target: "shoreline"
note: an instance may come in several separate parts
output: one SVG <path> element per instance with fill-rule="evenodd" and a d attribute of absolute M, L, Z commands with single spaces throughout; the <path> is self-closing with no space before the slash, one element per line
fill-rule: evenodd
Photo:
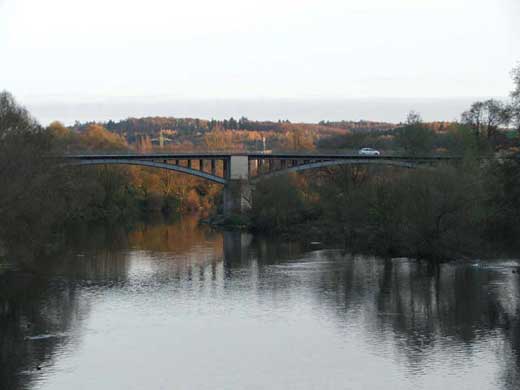
<path fill-rule="evenodd" d="M 231 216 L 227 217 L 221 214 L 217 214 L 208 218 L 199 219 L 199 224 L 206 225 L 222 231 L 238 231 L 247 232 L 262 238 L 273 238 L 300 242 L 305 245 L 311 245 L 316 242 L 325 249 L 339 249 L 354 254 L 371 255 L 383 258 L 406 258 L 433 263 L 439 263 L 476 260 L 490 260 L 499 257 L 514 259 L 520 258 L 520 248 L 509 246 L 504 244 L 498 245 L 493 241 L 481 239 L 476 239 L 480 245 L 472 250 L 454 249 L 446 249 L 447 256 L 437 256 L 433 253 L 416 253 L 412 251 L 398 250 L 397 246 L 388 248 L 371 245 L 369 237 L 360 234 L 348 240 L 333 229 L 325 227 L 333 225 L 323 220 L 293 224 L 291 228 L 268 231 L 258 229 L 249 216 Z"/>

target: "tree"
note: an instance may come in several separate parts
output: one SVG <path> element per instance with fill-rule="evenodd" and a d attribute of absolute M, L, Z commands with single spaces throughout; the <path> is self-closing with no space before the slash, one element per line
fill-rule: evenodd
<path fill-rule="evenodd" d="M 107 130 L 103 126 L 96 124 L 90 124 L 87 128 L 85 132 L 81 136 L 81 140 L 83 145 L 92 150 L 124 150 L 128 149 L 128 144 L 124 138 Z"/>
<path fill-rule="evenodd" d="M 153 147 L 151 140 L 151 138 L 147 135 L 139 135 L 137 138 L 136 147 L 137 151 L 143 153 L 152 151 Z"/>
<path fill-rule="evenodd" d="M 57 121 L 53 121 L 47 128 L 47 129 L 54 137 L 59 138 L 65 138 L 71 135 L 71 130 L 64 126 L 61 122 Z"/>
<path fill-rule="evenodd" d="M 430 152 L 432 148 L 434 135 L 432 130 L 430 129 L 423 123 L 419 114 L 413 111 L 408 114 L 406 125 L 398 129 L 397 129 L 395 138 L 397 143 L 408 153 L 413 155 L 422 154 Z"/>
<path fill-rule="evenodd" d="M 512 102 L 510 108 L 510 114 L 513 124 L 516 128 L 520 137 L 520 64 L 512 71 L 512 76 L 514 84 L 514 88 L 511 94 Z"/>
<path fill-rule="evenodd" d="M 468 157 L 474 156 L 478 154 L 479 146 L 477 138 L 474 137 L 473 131 L 469 126 L 458 123 L 454 123 L 449 125 L 444 136 L 444 146 L 453 154 L 460 155 L 464 155 Z"/>
<path fill-rule="evenodd" d="M 406 123 L 409 125 L 418 125 L 422 123 L 423 122 L 421 117 L 419 113 L 413 110 L 408 113 Z"/>
<path fill-rule="evenodd" d="M 487 179 L 486 184 L 488 192 L 489 203 L 487 207 L 489 223 L 489 229 L 493 235 L 502 238 L 517 240 L 520 233 L 520 194 L 520 160 L 516 159 L 512 159 L 501 162 L 495 160 L 487 169 Z"/>
<path fill-rule="evenodd" d="M 48 156 L 53 152 L 53 136 L 35 121 L 24 107 L 20 106 L 8 92 L 0 92 L 0 238 L 11 252 L 14 248 L 23 250 L 25 255 L 44 246 L 55 228 L 73 211 L 82 197 L 81 188 L 72 184 L 66 169 L 56 169 L 55 161 Z"/>
<path fill-rule="evenodd" d="M 60 122 L 54 121 L 46 127 L 46 132 L 52 136 L 55 149 L 65 152 L 72 150 L 78 149 L 79 143 L 79 138 L 77 133 L 72 131 L 67 127 Z"/>
<path fill-rule="evenodd" d="M 346 165 L 323 170 L 322 182 L 314 181 L 315 190 L 319 193 L 319 200 L 318 205 L 331 228 L 339 232 L 341 239 L 343 239 L 346 247 L 351 246 L 363 229 L 367 221 L 368 199 L 366 188 L 372 174 L 367 167 L 359 166 L 350 166 Z"/>
<path fill-rule="evenodd" d="M 314 137 L 312 133 L 308 130 L 301 127 L 288 124 L 283 125 L 283 127 L 286 130 L 282 142 L 282 147 L 287 150 L 300 151 L 310 150 L 314 149 Z"/>
<path fill-rule="evenodd" d="M 469 110 L 462 114 L 462 123 L 468 125 L 473 129 L 475 137 L 479 138 L 482 136 L 486 136 L 488 140 L 494 140 L 496 136 L 499 126 L 507 124 L 510 118 L 510 111 L 504 103 L 494 99 L 490 99 L 483 102 L 477 102 L 473 103 Z"/>
<path fill-rule="evenodd" d="M 34 118 L 33 119 L 25 108 L 17 104 L 13 96 L 9 93 L 3 90 L 0 94 L 0 140 L 4 141 L 9 137 L 14 136 L 39 133 L 43 130 Z"/>
<path fill-rule="evenodd" d="M 260 230 L 273 231 L 279 231 L 288 229 L 291 224 L 301 220 L 304 215 L 304 203 L 300 192 L 295 186 L 291 177 L 286 177 L 278 176 L 261 181 L 257 186 L 254 195 L 253 207 L 251 211 L 251 215 L 255 227 Z"/>
<path fill-rule="evenodd" d="M 15 206 L 15 202 L 25 193 L 34 187 L 36 177 L 45 174 L 45 160 L 42 155 L 50 150 L 51 138 L 45 135 L 41 126 L 32 118 L 24 107 L 18 105 L 12 96 L 6 92 L 0 92 L 0 220 L 5 221 L 1 213 Z"/>

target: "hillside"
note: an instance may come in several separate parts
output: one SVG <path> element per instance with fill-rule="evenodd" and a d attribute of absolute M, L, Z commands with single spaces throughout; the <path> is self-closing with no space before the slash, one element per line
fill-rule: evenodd
<path fill-rule="evenodd" d="M 237 120 L 233 118 L 218 121 L 192 118 L 155 117 L 131 118 L 115 122 L 111 121 L 98 123 L 94 122 L 77 123 L 69 128 L 83 134 L 91 125 L 99 125 L 114 133 L 123 137 L 129 145 L 138 150 L 160 149 L 165 150 L 210 149 L 266 150 L 279 149 L 312 149 L 323 140 L 341 138 L 361 130 L 368 132 L 383 132 L 395 129 L 397 125 L 388 123 L 364 121 L 356 122 L 322 122 L 318 124 L 306 123 L 292 123 L 288 121 L 252 121 L 243 117 Z"/>

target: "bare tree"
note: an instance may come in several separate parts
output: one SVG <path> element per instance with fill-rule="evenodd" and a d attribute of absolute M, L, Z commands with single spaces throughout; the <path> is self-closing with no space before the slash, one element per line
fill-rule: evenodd
<path fill-rule="evenodd" d="M 514 89 L 511 93 L 512 98 L 517 100 L 520 99 L 520 64 L 515 68 L 514 68 L 512 72 L 512 76 L 514 84 Z"/>
<path fill-rule="evenodd" d="M 408 113 L 406 123 L 408 125 L 417 125 L 422 123 L 423 121 L 420 114 L 417 112 L 413 110 L 412 110 Z"/>
<path fill-rule="evenodd" d="M 476 137 L 485 136 L 489 139 L 494 139 L 500 126 L 508 123 L 510 118 L 508 107 L 502 102 L 492 99 L 490 99 L 483 102 L 477 102 L 473 103 L 469 110 L 462 114 L 462 122 L 472 128 Z"/>
<path fill-rule="evenodd" d="M 512 102 L 510 106 L 510 115 L 512 122 L 520 136 L 520 63 L 512 72 L 512 76 L 514 84 L 514 88 L 511 94 Z"/>

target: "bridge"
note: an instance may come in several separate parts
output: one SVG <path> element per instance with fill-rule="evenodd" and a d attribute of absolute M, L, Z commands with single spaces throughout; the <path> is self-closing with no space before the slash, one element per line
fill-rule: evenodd
<path fill-rule="evenodd" d="M 169 153 L 165 154 L 155 153 L 148 154 L 80 154 L 63 156 L 66 165 L 78 166 L 99 165 L 134 165 L 168 170 L 187 174 L 220 184 L 224 186 L 224 212 L 228 214 L 241 213 L 250 208 L 252 203 L 252 189 L 258 181 L 268 177 L 307 170 L 342 165 L 378 165 L 393 166 L 405 168 L 415 168 L 421 166 L 429 166 L 448 161 L 461 161 L 463 157 L 455 156 L 430 156 L 426 157 L 408 156 L 367 156 L 340 154 L 300 153 Z"/>

